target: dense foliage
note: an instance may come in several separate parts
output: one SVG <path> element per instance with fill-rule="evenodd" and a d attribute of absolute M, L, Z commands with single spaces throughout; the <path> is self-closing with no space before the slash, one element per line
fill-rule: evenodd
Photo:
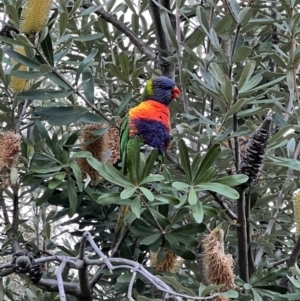
<path fill-rule="evenodd" d="M 85 231 L 89 232 L 105 254 L 111 255 L 120 206 L 129 205 L 131 210 L 126 217 L 126 230 L 112 256 L 138 261 L 179 292 L 199 298 L 221 288 L 206 278 L 202 242 L 205 236 L 214 229 L 223 229 L 225 252 L 233 255 L 236 291 L 228 291 L 227 297 L 237 300 L 299 300 L 300 270 L 295 265 L 300 249 L 295 231 L 292 194 L 299 186 L 300 164 L 297 160 L 300 152 L 298 75 L 300 54 L 297 41 L 300 32 L 298 7 L 300 2 L 296 0 L 238 2 L 234 0 L 228 1 L 161 0 L 105 1 L 60 0 L 53 3 L 47 26 L 37 36 L 19 34 L 6 29 L 0 35 L 3 45 L 0 51 L 0 125 L 2 134 L 11 131 L 21 134 L 20 156 L 17 163 L 9 168 L 1 164 L 1 262 L 9 262 L 12 254 L 21 248 L 34 252 L 40 250 L 55 255 L 76 257 L 79 253 L 81 237 Z M 155 150 L 144 160 L 136 143 L 133 152 L 132 178 L 125 178 L 117 164 L 100 162 L 96 154 L 84 148 L 99 136 L 109 138 L 103 125 L 93 132 L 94 138 L 91 142 L 80 139 L 81 130 L 88 124 L 103 124 L 118 128 L 128 109 L 139 102 L 146 81 L 157 73 L 155 69 L 174 79 L 182 94 L 181 99 L 171 104 L 171 144 L 162 172 L 155 170 Z M 58 295 L 56 288 L 53 293 L 46 279 L 54 279 L 57 266 L 52 262 L 46 264 L 43 284 L 30 284 L 27 278 L 0 270 L 0 300 L 54 300 Z M 115 270 L 112 274 L 96 265 L 89 269 L 89 278 L 101 274 L 94 285 L 94 294 L 83 300 L 120 300 L 125 298 L 131 277 L 131 270 Z M 247 176 L 239 173 L 240 162 L 247 151 L 246 142 L 267 117 L 271 115 L 272 121 L 263 169 L 249 181 Z M 139 300 L 162 300 L 164 294 L 139 275 L 133 287 L 133 298 Z M 3 0 L 0 5 L 4 23 L 19 29 L 22 0 Z M 154 271 L 155 260 L 162 262 L 168 252 L 180 262 L 180 269 Z M 79 166 L 79 158 L 84 158 L 103 178 L 94 185 Z M 78 283 L 77 271 L 69 267 L 63 274 L 64 282 Z M 24 91 L 16 92 L 9 83 L 22 78 Z M 0 138 L 1 157 L 11 145 Z M 90 258 L 98 258 L 88 243 Z M 76 294 L 69 293 L 66 300 L 77 300 Z M 17 167 L 18 183 L 13 182 Z M 16 46 L 24 46 L 23 55 Z"/>

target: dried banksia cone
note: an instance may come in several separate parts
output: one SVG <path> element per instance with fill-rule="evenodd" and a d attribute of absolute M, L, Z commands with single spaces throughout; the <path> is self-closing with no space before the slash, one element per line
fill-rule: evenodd
<path fill-rule="evenodd" d="M 224 284 L 220 291 L 226 291 L 235 288 L 234 280 L 235 276 L 233 271 L 233 267 L 234 263 L 232 256 L 224 253 L 223 236 L 224 235 L 223 230 L 219 229 L 213 231 L 204 238 L 202 242 L 204 260 L 206 267 L 205 274 L 206 272 L 206 278 L 213 284 L 219 285 L 220 284 Z"/>
<path fill-rule="evenodd" d="M 43 30 L 48 20 L 53 0 L 27 0 L 27 1 L 22 11 L 20 21 L 20 30 L 22 33 L 29 34 L 34 34 L 38 33 Z"/>
<path fill-rule="evenodd" d="M 9 87 L 10 90 L 15 93 L 25 91 L 30 88 L 30 82 L 27 80 L 22 78 L 18 78 L 14 76 L 11 76 L 11 79 Z M 25 50 L 23 46 L 14 46 L 14 50 L 19 53 L 25 56 Z M 23 65 L 21 65 L 18 69 L 18 70 L 23 71 L 28 71 L 28 67 Z M 12 60 L 12 64 L 14 65 L 18 64 L 18 62 L 14 60 Z"/>
<path fill-rule="evenodd" d="M 272 117 L 268 115 L 258 129 L 254 132 L 247 144 L 244 155 L 242 157 L 240 165 L 240 172 L 248 176 L 249 178 L 249 184 L 256 179 L 260 170 L 262 167 L 267 147 L 268 140 L 270 136 L 270 132 Z"/>
<path fill-rule="evenodd" d="M 164 256 L 162 261 L 158 261 L 157 254 L 158 253 L 150 253 L 150 260 L 152 265 L 158 273 L 159 271 L 163 272 L 166 272 L 177 273 L 182 265 L 184 259 L 183 259 L 167 249 L 165 249 L 164 252 Z"/>
<path fill-rule="evenodd" d="M 105 124 L 94 124 L 90 125 L 87 125 L 82 129 L 80 137 L 81 142 L 87 144 L 82 146 L 82 150 L 91 152 L 94 158 L 101 162 L 108 162 L 112 164 L 116 163 L 120 157 L 120 147 L 119 149 L 120 138 L 119 131 L 116 126 L 109 125 Z M 89 175 L 94 185 L 98 184 L 102 179 L 96 170 L 91 167 L 85 158 L 81 158 L 78 160 L 78 164 L 82 172 L 83 177 Z M 106 128 L 106 127 L 110 127 L 103 135 L 98 137 L 93 134 L 93 132 Z"/>
<path fill-rule="evenodd" d="M 17 168 L 19 157 L 20 150 L 21 136 L 11 131 L 7 131 L 0 135 L 0 184 L 2 188 L 15 185 L 17 184 L 18 173 Z"/>
<path fill-rule="evenodd" d="M 293 195 L 294 211 L 294 221 L 296 225 L 296 234 L 299 235 L 300 235 L 300 189 L 294 191 Z"/>

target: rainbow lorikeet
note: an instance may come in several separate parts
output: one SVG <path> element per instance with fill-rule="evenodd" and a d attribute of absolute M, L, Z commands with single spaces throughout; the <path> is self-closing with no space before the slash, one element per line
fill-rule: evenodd
<path fill-rule="evenodd" d="M 124 174 L 128 176 L 132 163 L 132 159 L 133 139 L 137 136 L 139 137 L 141 150 L 146 146 L 152 149 L 157 149 L 158 153 L 157 161 L 162 164 L 164 157 L 164 155 L 169 145 L 170 139 L 170 112 L 169 105 L 172 99 L 177 99 L 180 95 L 180 91 L 176 86 L 173 80 L 164 76 L 159 76 L 149 80 L 146 85 L 140 104 L 130 109 L 127 115 L 124 119 L 121 128 L 120 151 L 121 151 L 122 169 Z M 124 227 L 124 221 L 129 209 L 128 205 L 122 207 L 116 229 L 115 237 L 120 236 L 117 234 L 122 234 Z"/>

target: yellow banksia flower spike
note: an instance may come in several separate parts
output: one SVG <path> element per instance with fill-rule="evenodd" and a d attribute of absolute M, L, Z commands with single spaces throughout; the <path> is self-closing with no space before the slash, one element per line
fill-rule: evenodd
<path fill-rule="evenodd" d="M 223 239 L 224 233 L 222 229 L 218 229 L 213 231 L 204 238 L 202 242 L 203 248 L 203 253 L 206 269 L 205 273 L 207 278 L 211 284 L 225 284 L 220 290 L 220 292 L 235 288 L 234 280 L 235 276 L 233 270 L 234 261 L 231 255 L 225 254 L 224 249 L 224 241 Z M 225 300 L 223 296 L 218 299 L 218 301 Z"/>
<path fill-rule="evenodd" d="M 300 235 L 300 189 L 296 189 L 298 190 L 294 191 L 293 195 L 294 213 L 294 221 L 296 225 L 296 234 L 299 235 Z"/>
<path fill-rule="evenodd" d="M 167 249 L 165 249 L 163 258 L 160 262 L 159 260 L 158 262 L 157 253 L 151 252 L 150 255 L 150 260 L 152 265 L 158 273 L 159 272 L 166 272 L 177 273 L 182 265 L 184 261 L 185 260 L 175 254 L 171 251 Z"/>
<path fill-rule="evenodd" d="M 29 34 L 34 34 L 38 33 L 43 30 L 44 26 L 45 27 L 49 17 L 49 15 L 53 1 L 54 0 L 27 0 L 27 1 L 22 11 L 20 21 L 20 30 L 22 33 Z"/>
<path fill-rule="evenodd" d="M 81 142 L 88 145 L 83 145 L 81 149 L 84 151 L 88 151 L 91 152 L 94 158 L 101 162 L 107 162 L 113 164 L 117 162 L 120 157 L 120 150 L 119 146 L 120 136 L 119 131 L 116 126 L 109 125 L 105 124 L 90 124 L 84 126 L 81 132 L 80 137 Z M 99 183 L 102 179 L 96 170 L 91 167 L 85 158 L 80 158 L 77 162 L 81 170 L 83 178 L 86 178 L 88 174 L 92 180 L 92 184 L 95 185 Z M 96 137 L 92 132 L 100 130 L 106 128 L 108 125 L 109 129 L 102 136 Z"/>
<path fill-rule="evenodd" d="M 15 93 L 24 91 L 28 90 L 30 86 L 30 82 L 27 80 L 22 78 L 14 77 L 16 76 L 11 76 L 11 79 L 9 87 L 10 90 Z M 15 51 L 25 56 L 26 56 L 25 50 L 23 46 L 16 46 L 15 44 L 14 49 Z M 28 71 L 28 67 L 23 65 L 21 65 L 18 69 L 18 70 L 23 71 Z M 18 62 L 14 60 L 12 60 L 12 64 L 14 65 L 18 64 Z"/>

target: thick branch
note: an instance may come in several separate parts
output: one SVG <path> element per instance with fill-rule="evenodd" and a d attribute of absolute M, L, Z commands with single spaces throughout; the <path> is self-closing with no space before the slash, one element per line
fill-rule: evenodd
<path fill-rule="evenodd" d="M 58 286 L 58 287 L 60 298 L 61 301 L 66 301 L 66 295 L 65 291 L 64 286 L 62 275 L 63 272 L 66 266 L 68 260 L 66 256 L 57 270 L 56 273 L 57 280 Z"/>
<path fill-rule="evenodd" d="M 134 33 L 130 28 L 113 16 L 107 12 L 102 8 L 101 8 L 93 12 L 96 14 L 109 23 L 110 23 L 119 30 L 127 36 L 133 45 L 135 45 L 139 51 L 153 61 L 156 57 L 155 52 Z M 82 7 L 87 8 L 91 7 L 95 7 L 95 5 L 93 5 L 91 0 L 87 0 L 83 2 Z"/>
<path fill-rule="evenodd" d="M 45 291 L 52 292 L 58 292 L 58 282 L 55 280 L 50 279 L 46 279 L 42 278 L 36 285 L 36 286 Z M 75 284 L 67 282 L 63 282 L 64 290 L 66 294 L 72 295 L 77 297 L 81 297 L 81 294 L 80 289 L 78 284 Z"/>

